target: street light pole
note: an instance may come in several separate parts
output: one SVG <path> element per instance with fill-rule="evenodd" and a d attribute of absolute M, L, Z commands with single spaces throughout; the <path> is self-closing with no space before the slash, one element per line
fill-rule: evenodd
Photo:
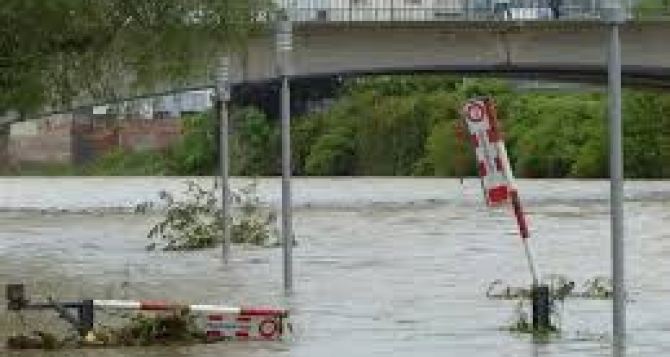
<path fill-rule="evenodd" d="M 281 125 L 282 159 L 282 231 L 283 253 L 283 271 L 284 289 L 286 294 L 289 295 L 293 292 L 293 273 L 292 250 L 294 242 L 292 228 L 291 169 L 290 106 L 290 87 L 289 78 L 291 71 L 292 26 L 287 13 L 280 19 L 277 29 L 277 48 L 278 70 L 282 83 L 281 90 Z"/>
<path fill-rule="evenodd" d="M 613 308 L 612 312 L 613 330 L 613 356 L 622 357 L 626 355 L 625 343 L 626 335 L 626 307 L 624 265 L 625 261 L 624 246 L 624 216 L 623 203 L 624 197 L 623 186 L 624 182 L 622 132 L 622 103 L 621 60 L 620 27 L 625 21 L 625 12 L 621 3 L 617 0 L 613 7 L 608 11 L 609 39 L 608 71 L 609 83 L 609 131 L 610 165 L 611 245 L 613 290 Z"/>
<path fill-rule="evenodd" d="M 224 263 L 228 264 L 230 257 L 231 246 L 230 231 L 230 198 L 229 175 L 229 156 L 228 133 L 229 119 L 228 106 L 230 99 L 230 85 L 229 74 L 230 60 L 227 55 L 220 58 L 216 76 L 216 87 L 217 113 L 220 125 L 220 167 L 222 198 L 222 215 L 223 233 L 222 256 Z"/>

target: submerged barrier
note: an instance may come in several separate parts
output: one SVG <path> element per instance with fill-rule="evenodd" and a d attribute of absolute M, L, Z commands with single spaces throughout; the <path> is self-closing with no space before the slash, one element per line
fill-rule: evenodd
<path fill-rule="evenodd" d="M 26 298 L 24 284 L 9 284 L 6 288 L 7 307 L 9 311 L 52 310 L 57 312 L 59 317 L 71 324 L 83 338 L 94 332 L 95 316 L 95 310 L 105 310 L 136 311 L 140 313 L 167 314 L 171 313 L 191 316 L 197 330 L 210 342 L 222 340 L 257 340 L 274 341 L 283 339 L 288 328 L 289 311 L 285 309 L 272 307 L 240 307 L 219 305 L 183 304 L 165 301 L 151 300 L 85 300 L 70 302 L 57 301 L 50 299 L 44 302 L 32 302 Z"/>

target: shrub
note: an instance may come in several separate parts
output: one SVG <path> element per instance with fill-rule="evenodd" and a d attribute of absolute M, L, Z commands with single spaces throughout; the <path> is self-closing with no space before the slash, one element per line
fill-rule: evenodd
<path fill-rule="evenodd" d="M 216 198 L 214 189 L 206 189 L 192 181 L 188 181 L 184 199 L 178 200 L 170 193 L 163 191 L 159 194 L 160 200 L 166 205 L 166 214 L 164 218 L 150 229 L 147 238 L 154 240 L 147 248 L 151 250 L 160 244 L 163 250 L 194 250 L 214 247 L 222 243 L 223 234 L 222 209 Z M 256 184 L 252 183 L 237 193 L 231 192 L 232 201 L 239 209 L 237 213 L 232 215 L 229 222 L 232 242 L 259 245 L 265 245 L 269 244 L 274 232 L 273 228 L 276 221 L 276 215 L 273 210 L 261 206 L 260 200 L 256 194 Z"/>

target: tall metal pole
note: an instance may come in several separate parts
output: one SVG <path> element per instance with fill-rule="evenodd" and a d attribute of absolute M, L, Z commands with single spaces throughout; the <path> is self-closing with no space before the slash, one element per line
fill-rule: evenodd
<path fill-rule="evenodd" d="M 619 34 L 620 26 L 625 20 L 625 15 L 622 7 L 619 2 L 612 8 L 609 21 L 610 37 L 608 62 L 609 84 L 609 113 L 610 169 L 611 241 L 613 291 L 613 357 L 625 357 L 626 319 L 624 265 L 624 238 L 623 185 L 624 181 L 623 170 L 622 121 L 621 51 Z"/>
<path fill-rule="evenodd" d="M 292 49 L 292 26 L 290 21 L 285 17 L 279 21 L 277 32 L 278 70 L 282 81 L 281 94 L 281 121 L 282 155 L 282 229 L 283 251 L 283 270 L 284 288 L 287 295 L 292 293 L 293 289 L 293 275 L 292 252 L 293 244 L 292 221 L 291 176 L 291 150 L 290 127 L 290 93 L 289 78 L 291 71 L 291 58 L 290 53 Z"/>
<path fill-rule="evenodd" d="M 230 202 L 229 169 L 229 147 L 228 143 L 229 123 L 228 106 L 230 99 L 230 87 L 229 74 L 230 60 L 228 56 L 224 56 L 220 58 L 217 74 L 216 86 L 217 96 L 217 114 L 219 118 L 220 126 L 220 165 L 222 204 L 223 239 L 222 250 L 222 255 L 223 261 L 227 264 L 230 258 L 231 243 L 230 232 Z"/>

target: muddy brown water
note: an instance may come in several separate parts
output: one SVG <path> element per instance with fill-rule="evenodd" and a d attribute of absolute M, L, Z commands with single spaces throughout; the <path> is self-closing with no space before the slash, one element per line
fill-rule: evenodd
<path fill-rule="evenodd" d="M 40 356 L 301 356 L 610 356 L 611 301 L 567 300 L 561 315 L 563 334 L 548 342 L 533 342 L 529 337 L 514 335 L 502 330 L 513 316 L 514 302 L 486 300 L 484 293 L 489 282 L 499 278 L 516 285 L 527 284 L 529 276 L 512 217 L 507 210 L 487 210 L 482 206 L 478 181 L 467 179 L 462 187 L 456 179 L 385 179 L 381 178 L 297 179 L 294 184 L 296 209 L 294 226 L 299 244 L 295 250 L 295 295 L 286 299 L 281 292 L 281 250 L 236 247 L 231 265 L 222 265 L 218 250 L 188 253 L 144 252 L 145 234 L 157 215 L 131 215 L 129 207 L 144 200 L 157 199 L 157 190 L 181 191 L 186 178 L 0 178 L 0 284 L 24 281 L 36 295 L 54 294 L 63 298 L 154 298 L 237 305 L 275 305 L 291 307 L 295 332 L 290 340 L 277 343 L 225 343 L 212 345 L 42 352 L 0 350 L 0 355 L 27 357 Z M 610 272 L 608 185 L 606 181 L 523 180 L 518 183 L 530 217 L 536 258 L 543 273 L 564 273 L 579 282 Z M 633 181 L 626 184 L 627 275 L 632 302 L 628 305 L 629 356 L 661 356 L 670 348 L 670 182 Z M 277 179 L 260 180 L 258 194 L 270 204 L 278 204 L 280 187 Z M 0 338 L 18 330 L 16 319 L 1 306 Z M 50 325 L 53 317 L 40 314 L 30 317 L 32 323 Z M 246 180 L 233 180 L 233 187 L 241 187 Z M 198 179 L 209 185 L 212 179 Z"/>

